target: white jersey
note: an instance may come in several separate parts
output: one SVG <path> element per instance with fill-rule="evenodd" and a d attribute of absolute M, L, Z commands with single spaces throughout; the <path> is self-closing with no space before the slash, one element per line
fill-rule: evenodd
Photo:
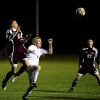
<path fill-rule="evenodd" d="M 41 55 L 49 53 L 47 51 L 47 50 L 40 48 L 38 48 L 34 45 L 30 45 L 28 48 L 28 50 L 33 51 L 35 53 L 30 53 L 30 52 L 26 54 L 27 59 L 28 58 L 30 66 L 31 65 L 38 65 L 39 64 L 39 60 Z"/>

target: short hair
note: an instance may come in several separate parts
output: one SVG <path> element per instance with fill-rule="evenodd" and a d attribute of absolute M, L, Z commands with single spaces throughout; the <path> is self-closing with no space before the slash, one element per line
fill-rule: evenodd
<path fill-rule="evenodd" d="M 15 19 L 11 19 L 8 23 L 9 27 L 11 27 L 13 21 L 17 21 Z"/>
<path fill-rule="evenodd" d="M 37 39 L 41 39 L 41 37 L 36 37 L 32 39 L 32 43 L 34 44 L 35 43 Z"/>
<path fill-rule="evenodd" d="M 87 39 L 87 43 L 89 40 L 95 41 L 91 38 Z"/>

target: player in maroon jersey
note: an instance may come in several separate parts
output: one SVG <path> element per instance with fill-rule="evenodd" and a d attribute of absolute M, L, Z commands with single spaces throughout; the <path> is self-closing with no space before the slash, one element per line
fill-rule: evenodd
<path fill-rule="evenodd" d="M 93 46 L 94 43 L 92 39 L 88 39 L 87 43 L 88 45 L 88 47 L 84 48 L 82 48 L 82 49 L 79 60 L 79 68 L 77 76 L 74 80 L 72 84 L 72 86 L 69 90 L 69 92 L 73 91 L 73 90 L 75 86 L 78 82 L 81 77 L 87 73 L 88 73 L 96 77 L 97 80 L 99 85 L 100 85 L 100 76 L 95 64 L 95 59 L 98 65 L 98 67 L 100 67 L 100 63 L 99 59 L 98 50 L 94 47 Z"/>
<path fill-rule="evenodd" d="M 28 58 L 27 60 L 26 56 L 25 52 L 26 54 L 26 49 L 24 45 L 32 35 L 30 34 L 25 36 L 27 37 L 23 38 L 23 33 L 21 31 L 19 26 L 18 25 L 17 21 L 15 20 L 11 20 L 9 24 L 10 24 L 10 28 L 7 30 L 6 34 L 6 38 L 9 43 L 10 41 L 11 46 L 12 44 L 12 50 L 11 48 L 12 51 L 10 57 L 10 62 L 12 66 L 11 71 L 10 71 L 7 73 L 5 78 L 3 79 L 2 84 L 2 89 L 5 90 L 6 90 L 6 86 L 8 81 L 11 77 L 12 76 L 15 74 L 16 74 L 17 66 L 18 66 L 18 62 L 22 62 L 23 64 L 24 69 L 26 66 L 26 69 L 29 65 Z"/>

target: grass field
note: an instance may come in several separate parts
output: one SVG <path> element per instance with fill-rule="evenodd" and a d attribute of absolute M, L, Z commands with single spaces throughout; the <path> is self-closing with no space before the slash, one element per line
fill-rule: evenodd
<path fill-rule="evenodd" d="M 50 56 L 46 56 L 40 59 L 40 64 L 42 68 L 39 74 L 38 81 L 37 79 L 37 84 L 38 88 L 34 89 L 32 93 L 29 97 L 29 100 L 100 100 L 100 87 L 97 82 L 95 78 L 96 77 L 90 76 L 92 75 L 87 74 L 79 81 L 75 88 L 73 92 L 69 93 L 68 92 L 68 91 L 70 88 L 73 80 L 76 76 L 78 68 L 78 55 L 48 55 Z M 0 89 L 0 100 L 21 100 L 22 95 L 24 94 L 29 84 L 28 85 L 28 80 L 26 72 L 25 72 L 14 82 L 16 83 L 11 83 L 11 78 L 8 82 L 6 91 L 3 91 L 1 87 Z M 9 60 L 2 57 L 0 59 L 0 83 L 10 69 L 10 67 Z M 18 68 L 20 68 L 21 64 L 19 64 Z M 100 71 L 100 69 L 97 67 L 99 71 Z"/>

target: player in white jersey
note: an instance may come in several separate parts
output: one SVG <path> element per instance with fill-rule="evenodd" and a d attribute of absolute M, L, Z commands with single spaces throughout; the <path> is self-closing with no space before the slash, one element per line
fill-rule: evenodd
<path fill-rule="evenodd" d="M 31 93 L 32 89 L 37 87 L 36 83 L 40 69 L 41 69 L 41 66 L 39 64 L 39 59 L 41 55 L 48 54 L 52 54 L 53 50 L 52 46 L 53 40 L 54 39 L 48 39 L 49 46 L 49 50 L 48 51 L 44 49 L 41 48 L 42 42 L 40 37 L 37 37 L 32 40 L 32 45 L 29 46 L 27 50 L 27 55 L 26 55 L 29 61 L 29 63 L 30 67 L 26 69 L 26 71 L 28 75 L 30 85 L 29 86 L 26 92 L 22 97 L 23 100 L 28 100 L 28 98 L 27 98 L 30 93 Z"/>

